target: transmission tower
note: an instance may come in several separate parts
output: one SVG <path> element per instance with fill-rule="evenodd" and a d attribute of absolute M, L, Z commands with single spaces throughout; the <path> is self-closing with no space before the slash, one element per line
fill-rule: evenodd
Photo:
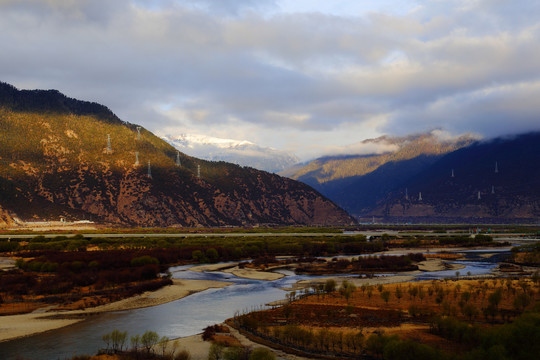
<path fill-rule="evenodd" d="M 106 151 L 107 153 L 111 153 L 112 151 L 111 141 L 110 134 L 107 134 L 107 146 Z"/>
<path fill-rule="evenodd" d="M 139 165 L 139 152 L 135 152 L 135 156 L 136 160 L 135 161 L 135 165 Z"/>
<path fill-rule="evenodd" d="M 137 140 L 141 140 L 141 131 L 140 133 L 141 127 L 139 126 L 136 127 L 137 131 Z"/>
<path fill-rule="evenodd" d="M 147 177 L 151 179 L 152 179 L 151 170 L 151 163 L 152 162 L 148 161 L 148 168 Z"/>
<path fill-rule="evenodd" d="M 179 150 L 177 153 L 176 160 L 176 165 L 180 167 L 181 165 L 180 154 Z"/>

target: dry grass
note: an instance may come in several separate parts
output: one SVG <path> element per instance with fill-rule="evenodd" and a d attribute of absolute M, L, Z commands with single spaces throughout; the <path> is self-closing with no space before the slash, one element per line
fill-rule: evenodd
<path fill-rule="evenodd" d="M 241 344 L 238 339 L 230 335 L 219 334 L 212 336 L 212 342 L 222 345 L 226 347 L 239 347 L 242 345 Z"/>
<path fill-rule="evenodd" d="M 11 303 L 4 303 L 0 305 L 0 315 L 12 315 L 28 313 L 43 307 L 43 304 L 27 301 L 25 302 Z"/>

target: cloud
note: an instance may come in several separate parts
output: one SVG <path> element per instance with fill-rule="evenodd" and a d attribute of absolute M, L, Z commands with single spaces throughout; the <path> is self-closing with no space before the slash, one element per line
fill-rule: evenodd
<path fill-rule="evenodd" d="M 188 0 L 183 3 L 189 5 L 196 9 L 207 11 L 213 14 L 235 16 L 247 11 L 256 11 L 274 9 L 277 5 L 274 0 L 221 0 L 217 1 L 213 0 Z"/>
<path fill-rule="evenodd" d="M 394 114 L 393 131 L 403 134 L 409 133 L 411 128 L 420 128 L 431 122 L 433 124 L 445 124 L 445 128 L 451 132 L 458 133 L 464 129 L 489 137 L 540 130 L 540 123 L 538 115 L 540 111 L 540 105 L 536 100 L 540 95 L 540 80 L 506 85 L 497 85 L 441 98 L 425 107 L 412 109 L 406 112 L 401 112 Z"/>
<path fill-rule="evenodd" d="M 0 41 L 3 45 L 0 61 L 0 79 L 23 88 L 55 88 L 71 96 L 105 104 L 125 120 L 140 124 L 156 132 L 175 131 L 260 141 L 261 145 L 301 152 L 304 157 L 317 156 L 326 151 L 365 151 L 353 145 L 366 138 L 383 134 L 402 135 L 440 127 L 457 134 L 471 131 L 486 136 L 540 129 L 538 97 L 540 78 L 540 26 L 537 20 L 540 4 L 533 1 L 418 1 L 400 2 L 400 12 L 383 10 L 398 1 L 360 8 L 357 2 L 334 4 L 312 1 L 307 9 L 292 1 L 128 0 L 86 0 L 76 1 L 0 0 Z"/>
<path fill-rule="evenodd" d="M 348 155 L 362 155 L 381 154 L 390 152 L 394 152 L 399 150 L 399 146 L 395 144 L 391 144 L 383 141 L 379 142 L 360 142 L 340 147 L 339 146 L 329 147 L 325 149 L 325 155 L 331 156 Z"/>

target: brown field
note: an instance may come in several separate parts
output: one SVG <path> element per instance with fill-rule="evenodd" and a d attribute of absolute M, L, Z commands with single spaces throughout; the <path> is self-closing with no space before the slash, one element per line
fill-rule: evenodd
<path fill-rule="evenodd" d="M 356 289 L 348 294 L 341 289 L 332 292 L 307 295 L 278 308 L 250 313 L 235 318 L 236 324 L 244 330 L 268 341 L 313 353 L 333 353 L 339 355 L 361 354 L 360 349 L 370 334 L 396 335 L 401 339 L 423 343 L 438 349 L 458 353 L 468 350 L 463 344 L 443 338 L 431 331 L 433 318 L 439 315 L 454 317 L 462 321 L 486 327 L 511 321 L 540 300 L 539 284 L 529 279 L 492 278 L 477 280 L 441 280 L 365 286 Z"/>
<path fill-rule="evenodd" d="M 466 303 L 481 309 L 487 305 L 489 295 L 499 288 L 504 289 L 502 299 L 499 305 L 499 311 L 515 312 L 514 301 L 517 295 L 523 290 L 520 285 L 535 291 L 534 300 L 540 300 L 540 296 L 538 292 L 538 286 L 531 281 L 523 279 L 519 280 L 492 278 L 494 279 L 468 280 L 445 280 L 398 283 L 379 286 L 374 285 L 356 289 L 348 300 L 337 292 L 330 294 L 313 295 L 297 300 L 293 304 L 320 305 L 328 307 L 342 307 L 348 305 L 359 308 L 385 310 L 398 310 L 407 313 L 412 305 L 418 307 L 422 313 L 439 313 L 443 311 L 445 301 L 458 318 L 466 318 L 461 314 L 459 305 L 464 293 L 470 293 L 469 298 Z M 385 291 L 389 291 L 389 298 L 387 303 L 380 294 Z M 444 292 L 441 303 L 437 303 L 437 294 Z M 399 287 L 401 294 L 401 299 L 396 295 L 396 291 Z"/>

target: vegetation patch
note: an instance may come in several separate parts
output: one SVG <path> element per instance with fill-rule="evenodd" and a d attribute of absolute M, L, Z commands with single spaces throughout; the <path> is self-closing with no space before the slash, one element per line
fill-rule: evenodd
<path fill-rule="evenodd" d="M 487 359 L 495 350 L 497 339 L 507 334 L 517 334 L 523 331 L 530 331 L 533 337 L 540 336 L 540 305 L 539 280 L 534 277 L 530 279 L 518 278 L 496 278 L 489 280 L 448 280 L 355 287 L 346 282 L 339 288 L 329 281 L 323 286 L 315 286 L 303 293 L 289 297 L 291 301 L 282 307 L 239 314 L 229 321 L 235 326 L 268 342 L 313 356 L 328 357 L 373 357 L 389 359 L 444 359 L 448 358 L 477 359 Z M 507 358 L 525 359 L 534 358 L 538 346 L 529 342 L 518 351 L 518 356 L 512 355 L 513 348 L 525 340 L 512 335 L 511 339 L 502 341 L 502 354 Z"/>

